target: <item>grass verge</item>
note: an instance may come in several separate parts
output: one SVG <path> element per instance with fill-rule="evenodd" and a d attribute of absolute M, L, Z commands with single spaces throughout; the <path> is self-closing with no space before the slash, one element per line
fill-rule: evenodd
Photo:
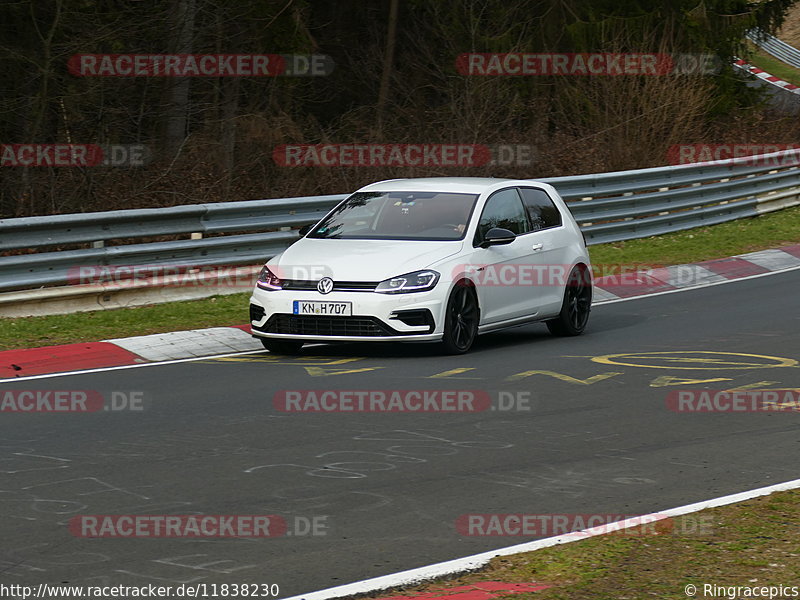
<path fill-rule="evenodd" d="M 691 596 L 685 590 L 689 584 L 697 587 L 696 598 L 743 598 L 752 596 L 743 591 L 733 594 L 704 594 L 703 585 L 760 587 L 765 586 L 798 586 L 797 576 L 800 571 L 800 542 L 795 534 L 795 525 L 800 517 L 800 491 L 781 492 L 732 505 L 710 509 L 673 519 L 673 527 L 658 535 L 646 534 L 613 533 L 526 553 L 495 558 L 484 570 L 446 581 L 446 587 L 489 581 L 546 583 L 553 587 L 542 591 L 509 596 L 519 600 L 639 600 L 645 598 L 685 600 Z M 407 589 L 402 593 L 442 590 L 442 581 Z M 497 547 L 518 543 L 519 538 L 497 538 Z"/>
<path fill-rule="evenodd" d="M 795 85 L 800 86 L 800 70 L 797 69 L 785 63 L 761 50 L 757 50 L 747 59 L 750 64 L 757 67 L 770 74 Z"/>
<path fill-rule="evenodd" d="M 593 264 L 601 266 L 608 264 L 631 266 L 635 265 L 662 266 L 705 261 L 765 249 L 800 243 L 800 206 L 750 218 L 658 236 L 607 244 L 600 244 L 589 248 Z"/>
<path fill-rule="evenodd" d="M 236 325 L 247 322 L 247 292 L 192 301 L 168 303 L 134 308 L 14 319 L 0 318 L 0 350 L 5 350 L 80 342 L 216 326 Z M 800 206 L 756 217 L 660 236 L 590 247 L 592 262 L 599 267 L 597 274 L 601 274 L 604 265 L 647 266 L 679 264 L 726 257 L 747 252 L 800 242 Z"/>
<path fill-rule="evenodd" d="M 216 296 L 200 300 L 157 304 L 140 307 L 66 314 L 19 318 L 14 319 L 0 318 L 0 350 L 5 350 L 81 342 L 217 326 L 240 325 L 247 322 L 249 292 L 229 295 Z"/>

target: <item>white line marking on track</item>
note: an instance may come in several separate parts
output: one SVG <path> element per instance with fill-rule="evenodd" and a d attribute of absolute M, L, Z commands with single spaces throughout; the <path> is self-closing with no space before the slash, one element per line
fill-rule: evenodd
<path fill-rule="evenodd" d="M 695 290 L 759 278 L 772 275 L 784 273 L 800 269 L 800 265 L 779 270 L 728 280 L 701 284 L 694 286 L 669 290 L 642 295 L 601 301 L 591 306 L 599 306 L 633 300 L 648 298 L 675 293 Z"/>
<path fill-rule="evenodd" d="M 437 577 L 473 570 L 484 566 L 494 557 L 533 551 L 544 548 L 573 542 L 608 533 L 608 524 L 584 530 L 579 536 L 575 534 L 552 537 L 519 544 L 435 564 L 356 582 L 305 594 L 290 597 L 283 600 L 329 600 L 346 596 L 369 593 L 412 584 Z M 704 509 L 727 505 L 780 491 L 790 490 L 800 488 L 800 479 L 794 480 L 699 502 L 625 520 L 622 524 L 639 525 L 643 522 L 654 522 L 667 518 L 697 512 Z"/>

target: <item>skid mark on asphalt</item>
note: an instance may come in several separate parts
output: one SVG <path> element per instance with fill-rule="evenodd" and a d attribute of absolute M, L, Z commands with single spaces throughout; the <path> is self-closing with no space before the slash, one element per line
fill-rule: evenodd
<path fill-rule="evenodd" d="M 454 455 L 466 450 L 476 451 L 506 450 L 515 445 L 507 442 L 478 440 L 455 440 L 430 430 L 413 430 L 397 429 L 385 431 L 375 431 L 354 436 L 352 440 L 359 442 L 380 442 L 376 451 L 365 448 L 375 448 L 376 444 L 367 444 L 359 443 L 351 449 L 341 449 L 321 453 L 304 460 L 305 464 L 293 463 L 271 463 L 252 466 L 243 470 L 246 473 L 269 472 L 276 468 L 284 472 L 295 473 L 299 472 L 311 477 L 330 479 L 363 479 L 373 472 L 387 471 L 419 465 L 438 460 L 442 457 Z M 324 462 L 325 457 L 329 459 L 335 456 L 334 462 Z M 351 460 L 335 460 L 342 458 Z"/>
<path fill-rule="evenodd" d="M 351 363 L 357 361 L 364 360 L 365 357 L 334 358 L 321 356 L 310 356 L 294 357 L 278 356 L 267 354 L 256 354 L 252 355 L 222 357 L 205 360 L 196 362 L 203 364 L 214 364 L 231 362 L 246 363 L 262 363 L 286 365 L 337 365 Z"/>
<path fill-rule="evenodd" d="M 285 488 L 280 488 L 265 499 L 261 509 L 267 512 L 290 515 L 324 511 L 328 514 L 335 512 L 340 514 L 344 512 L 366 512 L 382 508 L 391 505 L 394 501 L 391 497 L 384 494 L 350 490 L 334 492 L 325 492 L 321 486 L 304 485 Z"/>
<path fill-rule="evenodd" d="M 516 470 L 501 472 L 480 471 L 469 475 L 450 475 L 449 478 L 474 483 L 489 484 L 496 486 L 505 486 L 524 490 L 529 493 L 542 496 L 557 493 L 569 498 L 581 498 L 586 496 L 589 491 L 595 493 L 600 489 L 610 489 L 616 487 L 616 483 L 594 477 L 589 473 L 562 467 L 541 466 L 537 471 L 527 470 Z"/>

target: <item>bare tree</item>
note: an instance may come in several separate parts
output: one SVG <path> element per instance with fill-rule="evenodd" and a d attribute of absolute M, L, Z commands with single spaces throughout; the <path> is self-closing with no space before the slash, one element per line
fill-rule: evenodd
<path fill-rule="evenodd" d="M 388 27 L 381 80 L 378 96 L 376 111 L 376 131 L 378 140 L 382 137 L 384 116 L 391 78 L 392 74 L 395 50 L 398 14 L 399 0 L 391 0 L 390 4 L 388 22 Z"/>
<path fill-rule="evenodd" d="M 164 152 L 169 157 L 175 156 L 186 139 L 189 104 L 190 78 L 186 77 L 179 77 L 174 79 L 168 79 L 167 86 L 167 103 L 164 118 L 165 125 L 164 146 Z M 196 12 L 196 0 L 173 0 L 172 10 L 170 22 L 170 30 L 175 36 L 174 54 L 192 54 L 193 45 L 194 27 Z"/>

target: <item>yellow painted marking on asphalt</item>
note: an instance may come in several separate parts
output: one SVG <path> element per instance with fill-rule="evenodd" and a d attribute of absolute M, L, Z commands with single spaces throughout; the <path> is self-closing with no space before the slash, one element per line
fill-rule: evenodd
<path fill-rule="evenodd" d="M 762 389 L 767 386 L 779 383 L 778 381 L 771 381 L 767 380 L 765 381 L 761 381 L 754 383 L 748 384 L 728 389 L 724 391 L 744 391 L 754 389 Z"/>
<path fill-rule="evenodd" d="M 430 378 L 451 378 L 462 373 L 468 372 L 476 369 L 474 368 L 457 368 L 449 370 L 427 377 Z M 478 378 L 472 378 L 456 377 L 462 379 L 480 379 Z"/>
<path fill-rule="evenodd" d="M 728 361 L 705 357 L 686 357 L 676 356 L 678 357 L 647 355 L 642 354 L 635 355 L 638 360 L 658 360 L 669 363 L 694 363 L 718 365 L 750 366 L 759 367 L 763 366 L 763 363 L 753 363 L 732 361 Z"/>
<path fill-rule="evenodd" d="M 564 374 L 552 371 L 542 370 L 531 370 L 512 375 L 506 378 L 507 381 L 517 381 L 535 375 L 543 375 L 555 378 L 565 382 L 580 385 L 589 385 L 623 374 L 619 372 L 608 372 L 595 375 L 586 379 L 580 379 Z"/>
<path fill-rule="evenodd" d="M 308 366 L 304 367 L 308 374 L 314 377 L 338 375 L 371 371 L 383 368 L 384 367 L 369 367 L 356 369 L 336 370 L 330 370 L 314 366 Z"/>
<path fill-rule="evenodd" d="M 351 362 L 359 361 L 365 359 L 362 357 L 353 357 L 349 358 L 345 358 L 332 361 L 325 363 L 326 364 L 330 365 L 339 364 L 343 364 Z M 319 357 L 322 358 L 324 357 Z"/>
<path fill-rule="evenodd" d="M 790 358 L 731 352 L 701 351 L 666 351 L 664 352 L 627 353 L 611 354 L 593 357 L 591 361 L 604 364 L 646 368 L 689 370 L 711 370 L 752 369 L 786 367 L 794 367 L 798 365 L 798 361 Z M 640 364 L 647 361 L 658 362 L 670 364 Z M 692 364 L 694 366 L 679 366 L 674 363 Z M 738 356 L 744 359 L 735 360 Z M 748 359 L 759 359 L 754 361 Z"/>
<path fill-rule="evenodd" d="M 738 367 L 742 366 L 746 367 L 761 368 L 764 363 L 752 363 L 720 360 L 711 358 L 687 357 L 662 357 L 640 356 L 641 359 L 659 359 L 666 362 L 681 363 L 693 363 L 719 365 L 732 365 Z"/>
<path fill-rule="evenodd" d="M 770 410 L 781 410 L 788 409 L 792 411 L 800 411 L 800 406 L 795 402 L 782 402 L 778 403 L 767 401 L 762 402 L 762 407 L 766 408 Z"/>
<path fill-rule="evenodd" d="M 651 381 L 650 387 L 662 387 L 676 385 L 684 385 L 706 383 L 721 381 L 731 381 L 730 378 L 693 379 L 688 379 L 669 376 L 660 376 Z"/>

